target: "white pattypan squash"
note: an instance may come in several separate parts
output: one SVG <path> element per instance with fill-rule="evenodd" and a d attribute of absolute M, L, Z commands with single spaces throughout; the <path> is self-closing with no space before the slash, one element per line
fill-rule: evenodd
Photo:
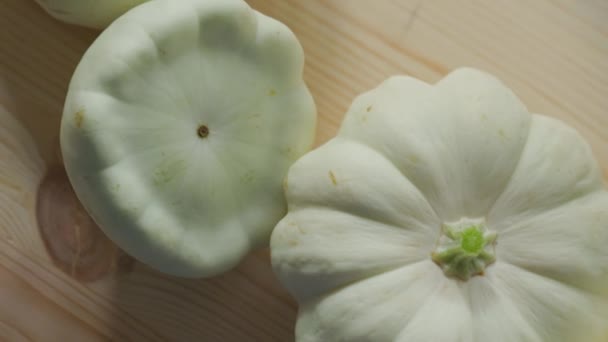
<path fill-rule="evenodd" d="M 132 8 L 149 0 L 36 0 L 37 3 L 48 13 L 55 18 L 64 22 L 92 28 L 101 29 L 105 28 L 114 20 Z"/>
<path fill-rule="evenodd" d="M 298 341 L 509 342 L 554 342 L 593 341 L 590 336 L 599 336 L 607 329 L 608 273 L 608 193 L 603 188 L 599 169 L 586 142 L 575 131 L 553 118 L 530 114 L 513 93 L 491 75 L 467 68 L 455 71 L 433 86 L 409 77 L 394 76 L 375 89 L 357 98 L 347 113 L 337 137 L 298 160 L 290 169 L 285 187 L 289 212 L 274 230 L 271 240 L 272 263 L 277 275 L 301 304 L 295 333 Z"/>
<path fill-rule="evenodd" d="M 126 251 L 143 262 L 164 272 L 185 277 L 212 276 L 235 266 L 250 249 L 268 244 L 270 232 L 287 211 L 281 185 L 289 166 L 312 146 L 317 112 L 313 100 L 302 78 L 304 52 L 292 32 L 284 25 L 251 9 L 245 2 L 238 0 L 155 0 L 139 6 L 118 19 L 106 29 L 87 51 L 74 74 L 68 92 L 61 124 L 61 148 L 68 175 L 78 197 L 96 222 L 110 238 Z"/>

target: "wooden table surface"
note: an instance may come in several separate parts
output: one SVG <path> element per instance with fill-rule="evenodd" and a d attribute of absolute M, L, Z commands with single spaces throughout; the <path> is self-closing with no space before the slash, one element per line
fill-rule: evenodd
<path fill-rule="evenodd" d="M 269 265 L 268 251 L 255 252 L 235 270 L 210 280 L 184 280 L 161 275 L 124 255 L 98 232 L 69 226 L 58 232 L 40 231 L 36 221 L 36 197 L 39 181 L 49 173 L 61 178 L 57 147 L 59 121 L 67 85 L 78 60 L 98 33 L 57 22 L 46 15 L 32 0 L 0 0 L 0 341 L 92 341 L 112 339 L 122 341 L 292 341 L 297 306 L 275 280 Z M 608 1 L 599 0 L 476 1 L 472 0 L 314 1 L 251 0 L 251 6 L 288 24 L 300 39 L 307 57 L 305 76 L 319 108 L 318 144 L 328 140 L 335 132 L 348 106 L 356 95 L 371 88 L 390 75 L 400 73 L 435 82 L 453 68 L 466 65 L 484 69 L 503 79 L 523 100 L 531 111 L 558 117 L 578 129 L 591 144 L 608 180 Z M 68 191 L 58 185 L 50 191 Z"/>

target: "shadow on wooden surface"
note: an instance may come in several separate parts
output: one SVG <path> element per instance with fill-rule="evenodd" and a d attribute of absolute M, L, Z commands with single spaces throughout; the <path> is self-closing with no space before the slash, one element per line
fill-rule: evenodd
<path fill-rule="evenodd" d="M 82 206 L 72 188 L 65 170 L 61 165 L 49 167 L 38 188 L 36 206 L 37 223 L 40 236 L 44 242 L 47 252 L 56 266 L 75 279 L 82 282 L 92 282 L 110 275 L 128 273 L 133 269 L 134 260 L 114 244 L 101 230 Z"/>
<path fill-rule="evenodd" d="M 148 341 L 166 340 L 185 341 L 195 340 L 206 341 L 292 341 L 295 321 L 295 304 L 278 285 L 270 268 L 267 251 L 259 251 L 245 259 L 242 264 L 234 270 L 212 279 L 196 280 L 180 279 L 159 274 L 140 264 L 134 273 L 118 277 L 113 280 L 112 300 L 120 309 L 114 318 L 121 318 L 115 322 L 111 337 L 116 340 L 123 340 L 131 338 L 144 338 Z"/>

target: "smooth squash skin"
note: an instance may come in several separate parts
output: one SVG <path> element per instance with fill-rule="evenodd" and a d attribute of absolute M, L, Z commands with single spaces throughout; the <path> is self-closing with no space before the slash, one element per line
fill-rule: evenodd
<path fill-rule="evenodd" d="M 85 54 L 73 75 L 66 101 L 61 126 L 61 148 L 68 175 L 78 197 L 95 221 L 111 239 L 127 252 L 143 262 L 163 272 L 184 277 L 210 277 L 234 267 L 251 249 L 267 245 L 271 231 L 287 210 L 281 184 L 290 165 L 312 146 L 317 112 L 313 100 L 302 78 L 304 58 L 302 49 L 293 33 L 284 25 L 251 9 L 245 2 L 238 0 L 155 0 L 139 6 L 118 19 L 104 31 Z"/>
<path fill-rule="evenodd" d="M 300 303 L 296 332 L 298 342 L 344 341 L 543 342 L 600 341 L 608 329 L 608 192 L 603 188 L 600 170 L 588 145 L 575 130 L 552 118 L 530 113 L 511 91 L 491 75 L 465 67 L 452 72 L 434 86 L 406 76 L 394 76 L 353 102 L 336 137 L 298 160 L 288 172 L 286 195 L 290 211 L 274 230 L 271 240 L 272 263 L 277 276 Z"/>
<path fill-rule="evenodd" d="M 132 8 L 149 0 L 35 0 L 45 11 L 58 20 L 68 23 L 96 29 L 104 29 L 114 20 Z"/>

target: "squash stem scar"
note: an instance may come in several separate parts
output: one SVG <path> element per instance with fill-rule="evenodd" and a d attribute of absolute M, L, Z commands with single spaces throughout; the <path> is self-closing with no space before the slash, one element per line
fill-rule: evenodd
<path fill-rule="evenodd" d="M 200 125 L 197 130 L 197 135 L 201 138 L 206 138 L 209 134 L 209 128 L 205 125 Z"/>
<path fill-rule="evenodd" d="M 484 220 L 473 220 L 464 218 L 457 222 L 442 225 L 442 231 L 436 248 L 431 254 L 431 258 L 444 272 L 446 276 L 459 279 L 465 281 L 476 275 L 483 275 L 487 266 L 495 262 L 494 248 L 497 236 L 496 232 L 486 229 Z"/>

